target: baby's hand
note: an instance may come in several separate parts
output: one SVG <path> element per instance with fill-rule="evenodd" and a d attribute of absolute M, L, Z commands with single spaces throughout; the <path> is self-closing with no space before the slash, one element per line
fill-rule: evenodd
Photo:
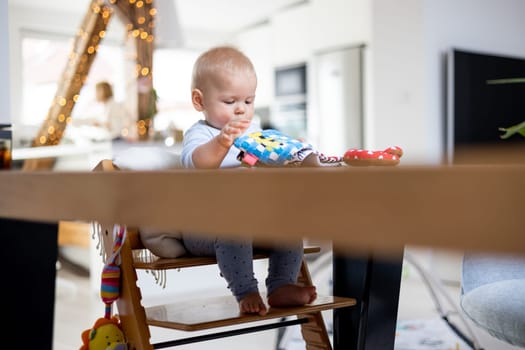
<path fill-rule="evenodd" d="M 235 139 L 243 134 L 250 125 L 251 120 L 247 118 L 234 118 L 229 122 L 222 128 L 220 133 L 218 136 L 218 140 L 221 145 L 227 148 L 231 147 Z"/>

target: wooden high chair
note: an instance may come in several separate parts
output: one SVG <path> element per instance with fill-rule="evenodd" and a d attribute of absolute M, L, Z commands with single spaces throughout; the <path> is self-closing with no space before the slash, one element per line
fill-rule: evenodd
<path fill-rule="evenodd" d="M 303 338 L 308 350 L 331 350 L 332 346 L 327 332 L 321 311 L 352 306 L 356 304 L 356 299 L 319 295 L 313 303 L 302 307 L 270 308 L 267 315 L 239 315 L 238 304 L 232 295 L 198 300 L 191 302 L 175 303 L 145 308 L 142 304 L 142 296 L 138 281 L 137 269 L 156 271 L 187 268 L 216 264 L 215 258 L 207 257 L 184 256 L 172 259 L 156 257 L 150 254 L 134 254 L 146 249 L 142 243 L 137 229 L 127 228 L 127 235 L 120 252 L 121 260 L 120 267 L 121 271 L 120 294 L 116 302 L 119 317 L 127 340 L 129 350 L 146 350 L 163 348 L 260 331 L 300 324 Z M 235 326 L 273 319 L 277 322 L 213 333 L 154 344 L 150 341 L 151 336 L 149 327 L 154 326 L 189 332 L 216 329 L 228 326 Z M 305 285 L 312 285 L 312 281 L 305 258 L 303 260 L 298 279 L 298 283 Z M 101 224 L 102 236 L 105 242 L 104 246 L 111 247 L 113 226 Z M 103 160 L 93 170 L 98 171 L 114 171 L 119 170 L 111 160 Z M 304 255 L 319 252 L 320 247 L 305 247 Z M 269 255 L 261 254 L 254 254 L 254 259 L 266 259 Z"/>

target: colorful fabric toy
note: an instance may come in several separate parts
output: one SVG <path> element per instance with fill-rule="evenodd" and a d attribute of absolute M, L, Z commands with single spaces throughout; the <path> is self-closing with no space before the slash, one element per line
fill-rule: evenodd
<path fill-rule="evenodd" d="M 291 137 L 273 129 L 267 129 L 241 136 L 234 141 L 234 145 L 241 150 L 237 158 L 245 165 L 250 166 L 324 166 L 357 165 L 397 165 L 403 153 L 402 149 L 396 146 L 390 147 L 382 151 L 373 151 L 357 149 L 348 150 L 343 156 L 327 156 L 317 151 L 309 144 Z"/>
<path fill-rule="evenodd" d="M 126 226 L 115 225 L 113 231 L 113 236 L 111 253 L 108 257 L 101 273 L 101 288 L 100 292 L 101 298 L 105 305 L 105 309 L 104 318 L 99 318 L 93 327 L 84 331 L 81 336 L 83 344 L 79 350 L 127 350 L 127 344 L 124 334 L 121 329 L 118 317 L 112 315 L 112 303 L 118 299 L 120 292 L 120 252 L 126 236 Z"/>
<path fill-rule="evenodd" d="M 311 145 L 292 138 L 276 130 L 271 129 L 267 129 L 239 137 L 234 141 L 234 145 L 242 151 L 237 158 L 243 162 L 252 166 L 259 162 L 265 165 L 274 166 L 292 165 L 301 163 L 305 158 L 313 152 L 313 148 Z"/>
<path fill-rule="evenodd" d="M 109 319 L 111 316 L 112 303 L 118 298 L 120 291 L 120 266 L 118 265 L 120 256 L 120 251 L 125 238 L 126 230 L 125 226 L 121 226 L 115 225 L 114 232 L 114 243 L 112 253 L 102 271 L 101 282 L 101 298 L 105 305 L 105 318 Z"/>

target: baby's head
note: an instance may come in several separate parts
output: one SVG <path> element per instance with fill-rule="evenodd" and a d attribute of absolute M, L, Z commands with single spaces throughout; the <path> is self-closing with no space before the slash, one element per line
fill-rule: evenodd
<path fill-rule="evenodd" d="M 96 91 L 96 97 L 97 101 L 102 102 L 106 102 L 112 98 L 113 96 L 113 91 L 112 87 L 110 83 L 106 81 L 102 81 L 97 83 L 95 87 Z"/>
<path fill-rule="evenodd" d="M 253 105 L 257 83 L 257 79 L 254 67 L 249 58 L 239 50 L 230 46 L 219 46 L 211 49 L 201 54 L 194 64 L 191 89 L 192 93 L 192 102 L 196 110 L 203 112 L 208 122 L 214 127 L 221 128 L 232 118 L 236 116 L 251 118 L 254 112 Z"/>
<path fill-rule="evenodd" d="M 253 64 L 247 56 L 239 50 L 231 46 L 219 46 L 208 50 L 199 56 L 194 65 L 193 69 L 191 90 L 198 89 L 205 92 L 207 87 L 211 84 L 221 84 L 225 78 L 231 78 L 243 76 L 252 76 L 256 81 L 256 74 Z"/>

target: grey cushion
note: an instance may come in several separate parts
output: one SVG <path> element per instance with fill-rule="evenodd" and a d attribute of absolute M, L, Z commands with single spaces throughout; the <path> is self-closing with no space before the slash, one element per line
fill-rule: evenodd
<path fill-rule="evenodd" d="M 121 169 L 126 170 L 146 171 L 151 170 L 167 170 L 181 167 L 180 159 L 180 155 L 173 151 L 169 151 L 165 148 L 155 147 L 131 147 L 121 152 L 113 159 L 113 163 Z M 145 247 L 157 256 L 165 258 L 175 258 L 184 255 L 186 251 L 181 239 L 181 233 L 177 230 L 161 230 L 150 227 L 140 227 L 139 232 L 141 240 Z"/>
<path fill-rule="evenodd" d="M 463 262 L 461 306 L 465 313 L 475 324 L 484 329 L 490 334 L 499 339 L 517 346 L 525 347 L 525 259 L 521 257 L 501 256 L 494 256 L 466 254 Z"/>
<path fill-rule="evenodd" d="M 143 245 L 158 257 L 169 258 L 175 258 L 186 254 L 186 250 L 182 242 L 180 230 L 163 230 L 147 227 L 140 227 L 139 232 Z"/>
<path fill-rule="evenodd" d="M 156 170 L 164 170 L 178 168 L 182 167 L 180 160 L 180 154 L 173 151 L 169 151 L 167 148 L 155 147 L 143 147 L 138 146 L 134 147 L 131 147 L 121 152 L 114 157 L 113 162 L 118 167 L 123 170 L 135 170 L 139 171 Z"/>

